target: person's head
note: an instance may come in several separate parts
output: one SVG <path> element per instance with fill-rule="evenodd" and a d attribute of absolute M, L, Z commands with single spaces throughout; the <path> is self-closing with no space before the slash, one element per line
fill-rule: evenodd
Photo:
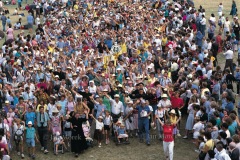
<path fill-rule="evenodd" d="M 227 136 L 226 132 L 223 131 L 219 133 L 219 135 L 222 139 L 226 139 L 227 137 Z"/>
<path fill-rule="evenodd" d="M 44 106 L 39 106 L 39 112 L 43 113 L 44 111 Z"/>
<path fill-rule="evenodd" d="M 220 153 L 223 149 L 224 145 L 222 141 L 219 141 L 218 143 L 217 141 L 216 148 Z"/>
<path fill-rule="evenodd" d="M 223 123 L 221 126 L 221 129 L 224 131 L 228 130 L 228 124 L 227 123 Z"/>
<path fill-rule="evenodd" d="M 198 141 L 199 143 L 204 142 L 204 137 L 202 136 L 198 136 Z"/>
<path fill-rule="evenodd" d="M 105 111 L 106 116 L 109 116 L 110 115 L 110 111 L 108 110 Z"/>
<path fill-rule="evenodd" d="M 240 136 L 236 134 L 232 136 L 232 141 L 236 143 L 239 143 L 240 141 Z"/>
<path fill-rule="evenodd" d="M 28 112 L 32 112 L 33 110 L 33 109 L 30 105 L 28 108 Z"/>
<path fill-rule="evenodd" d="M 32 122 L 30 121 L 29 120 L 28 124 L 27 124 L 29 128 L 32 127 Z"/>
<path fill-rule="evenodd" d="M 103 117 L 101 116 L 99 116 L 98 119 L 99 122 L 102 122 L 103 121 Z"/>
<path fill-rule="evenodd" d="M 212 139 L 212 137 L 211 132 L 205 132 L 204 134 L 206 139 L 208 140 Z"/>

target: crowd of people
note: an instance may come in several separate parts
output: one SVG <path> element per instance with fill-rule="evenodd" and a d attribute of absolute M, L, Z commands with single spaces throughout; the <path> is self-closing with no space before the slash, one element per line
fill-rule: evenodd
<path fill-rule="evenodd" d="M 79 1 L 73 0 L 51 1 L 36 1 L 24 8 L 29 12 L 25 18 L 21 12 L 23 8 L 22 1 L 18 0 L 18 8 L 14 11 L 14 15 L 20 15 L 19 21 L 12 27 L 10 18 L 5 15 L 2 1 L 0 1 L 2 28 L 6 35 L 6 40 L 0 50 L 0 105 L 1 111 L 0 138 L 1 158 L 7 160 L 16 152 L 19 157 L 24 158 L 26 153 L 35 160 L 35 146 L 39 143 L 44 154 L 48 154 L 49 135 L 53 135 L 54 152 L 57 156 L 59 150 L 72 151 L 77 158 L 81 152 L 87 149 L 93 138 L 97 140 L 97 144 L 100 149 L 103 142 L 108 144 L 115 139 L 116 143 L 128 142 L 133 137 L 138 137 L 140 143 L 145 142 L 148 147 L 151 143 L 150 132 L 156 132 L 159 140 L 163 141 L 163 148 L 166 159 L 173 160 L 174 140 L 176 136 L 184 139 L 193 138 L 199 160 L 239 160 L 240 154 L 240 104 L 237 100 L 240 88 L 240 69 L 237 62 L 236 57 L 240 60 L 240 47 L 239 36 L 240 28 L 237 15 L 237 8 L 236 1 L 232 1 L 231 13 L 224 12 L 224 3 L 220 3 L 209 18 L 205 13 L 205 9 L 201 6 L 194 6 L 193 0 L 125 1 L 99 1 L 89 0 Z M 187 116 L 184 132 L 180 132 L 180 121 Z M 217 58 L 220 53 L 226 59 L 224 68 Z M 21 30 L 20 34 L 14 34 L 15 30 Z M 26 18 L 26 24 L 21 21 Z M 94 135 L 89 131 L 94 129 Z"/>

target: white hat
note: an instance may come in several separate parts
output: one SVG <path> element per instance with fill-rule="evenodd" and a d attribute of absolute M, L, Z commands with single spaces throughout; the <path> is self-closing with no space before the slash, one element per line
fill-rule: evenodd
<path fill-rule="evenodd" d="M 32 125 L 32 122 L 30 121 L 26 124 L 31 125 Z"/>
<path fill-rule="evenodd" d="M 188 77 L 186 78 L 192 78 L 192 74 L 190 74 L 186 76 Z"/>
<path fill-rule="evenodd" d="M 157 49 L 157 51 L 161 50 L 159 46 Z"/>
<path fill-rule="evenodd" d="M 120 97 L 119 94 L 115 94 L 114 97 L 119 98 Z"/>
<path fill-rule="evenodd" d="M 94 81 L 92 80 L 90 80 L 89 83 L 94 83 Z"/>
<path fill-rule="evenodd" d="M 55 78 L 59 78 L 59 76 L 57 75 L 55 75 Z"/>
<path fill-rule="evenodd" d="M 167 94 L 164 94 L 160 97 L 163 98 L 167 98 L 168 97 Z"/>
<path fill-rule="evenodd" d="M 133 101 L 129 100 L 131 101 L 126 102 L 129 104 L 133 104 Z"/>
<path fill-rule="evenodd" d="M 121 68 L 117 68 L 117 72 L 119 70 L 121 70 Z"/>
<path fill-rule="evenodd" d="M 53 113 L 59 113 L 58 109 L 56 108 L 54 108 L 52 112 Z"/>
<path fill-rule="evenodd" d="M 8 104 L 11 103 L 7 100 L 6 99 L 5 104 Z"/>
<path fill-rule="evenodd" d="M 106 89 L 101 90 L 104 92 L 108 92 L 108 89 L 104 88 Z"/>
<path fill-rule="evenodd" d="M 172 114 L 176 114 L 176 111 L 173 109 L 168 113 Z"/>
<path fill-rule="evenodd" d="M 120 84 L 116 87 L 118 87 L 122 88 L 122 85 Z"/>
<path fill-rule="evenodd" d="M 201 98 L 202 99 L 206 100 L 208 98 L 206 96 L 202 95 Z"/>
<path fill-rule="evenodd" d="M 100 119 L 103 119 L 103 117 L 101 116 L 97 117 Z"/>

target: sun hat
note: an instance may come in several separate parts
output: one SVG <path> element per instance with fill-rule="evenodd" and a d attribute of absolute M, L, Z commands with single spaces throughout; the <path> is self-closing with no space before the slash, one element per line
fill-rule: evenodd
<path fill-rule="evenodd" d="M 104 92 L 108 92 L 108 89 L 104 88 L 106 89 L 101 90 Z"/>
<path fill-rule="evenodd" d="M 60 136 L 60 132 L 58 131 L 54 134 L 56 134 L 56 136 Z"/>
<path fill-rule="evenodd" d="M 58 109 L 56 108 L 54 108 L 52 112 L 53 113 L 59 113 Z"/>
<path fill-rule="evenodd" d="M 30 121 L 26 124 L 31 125 L 32 125 L 32 122 Z"/>
<path fill-rule="evenodd" d="M 120 84 L 116 87 L 122 88 L 122 85 Z"/>
<path fill-rule="evenodd" d="M 101 116 L 97 117 L 100 119 L 103 119 L 103 117 Z"/>
<path fill-rule="evenodd" d="M 169 113 L 170 114 L 176 114 L 176 112 L 173 108 Z"/>
<path fill-rule="evenodd" d="M 115 94 L 114 96 L 115 98 L 119 98 L 120 97 L 119 94 Z"/>
<path fill-rule="evenodd" d="M 167 94 L 164 94 L 160 97 L 163 98 L 167 98 L 168 97 Z"/>
<path fill-rule="evenodd" d="M 11 103 L 7 100 L 6 99 L 5 104 L 8 104 Z"/>

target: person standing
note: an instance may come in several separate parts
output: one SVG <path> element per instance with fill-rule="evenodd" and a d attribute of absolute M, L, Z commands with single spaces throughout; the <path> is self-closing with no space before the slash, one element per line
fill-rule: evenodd
<path fill-rule="evenodd" d="M 29 15 L 27 17 L 28 28 L 30 33 L 32 33 L 33 26 L 34 20 L 34 16 L 33 18 L 32 13 L 29 12 Z"/>
<path fill-rule="evenodd" d="M 71 151 L 75 153 L 75 157 L 79 157 L 78 156 L 83 150 L 87 149 L 87 145 L 83 130 L 82 125 L 82 123 L 87 121 L 88 119 L 88 113 L 86 109 L 84 112 L 86 116 L 84 117 L 86 118 L 80 118 L 81 115 L 78 113 L 76 113 L 74 114 L 73 110 L 70 114 L 71 118 L 68 119 L 69 122 L 71 122 L 72 126 L 71 145 Z"/>
<path fill-rule="evenodd" d="M 50 120 L 47 112 L 44 111 L 44 106 L 40 106 L 39 108 L 39 112 L 37 114 L 37 123 L 39 138 L 39 140 L 41 144 L 41 150 L 45 152 L 43 153 L 46 154 L 48 153 L 47 147 L 48 135 L 48 130 L 50 130 L 49 124 L 50 122 Z"/>
<path fill-rule="evenodd" d="M 157 119 L 163 128 L 163 145 L 164 153 L 167 159 L 172 160 L 173 160 L 173 156 L 174 142 L 173 130 L 176 124 L 171 124 L 171 123 L 170 119 L 167 119 L 165 123 L 162 122 L 160 118 Z"/>
<path fill-rule="evenodd" d="M 206 24 L 206 19 L 204 15 L 202 15 L 202 18 L 200 22 L 201 25 L 200 30 L 203 35 L 204 36 L 205 36 Z"/>
<path fill-rule="evenodd" d="M 6 29 L 6 24 L 7 18 L 3 12 L 1 18 L 3 29 L 4 32 Z"/>
<path fill-rule="evenodd" d="M 227 46 L 227 51 L 224 53 L 222 54 L 225 56 L 226 62 L 225 60 L 225 65 L 224 70 L 226 70 L 226 68 L 230 67 L 231 73 L 233 74 L 234 73 L 233 66 L 233 52 L 230 48 L 230 46 Z"/>
<path fill-rule="evenodd" d="M 147 118 L 151 115 L 152 111 L 151 113 L 149 106 L 146 105 L 146 101 L 143 99 L 139 100 L 138 99 L 134 105 L 134 109 L 135 107 L 138 111 L 138 125 L 139 133 L 140 143 L 144 142 L 143 141 L 143 136 L 145 131 L 146 138 L 146 142 L 148 146 L 150 145 L 150 141 L 149 128 L 149 118 Z"/>
<path fill-rule="evenodd" d="M 9 28 L 7 30 L 7 40 L 12 39 L 13 41 L 14 37 L 14 29 L 13 31 L 12 26 L 13 25 L 9 24 Z"/>
<path fill-rule="evenodd" d="M 237 16 L 237 8 L 235 0 L 233 0 L 232 3 L 231 11 L 230 12 L 230 16 L 231 14 L 233 18 L 236 14 Z"/>

